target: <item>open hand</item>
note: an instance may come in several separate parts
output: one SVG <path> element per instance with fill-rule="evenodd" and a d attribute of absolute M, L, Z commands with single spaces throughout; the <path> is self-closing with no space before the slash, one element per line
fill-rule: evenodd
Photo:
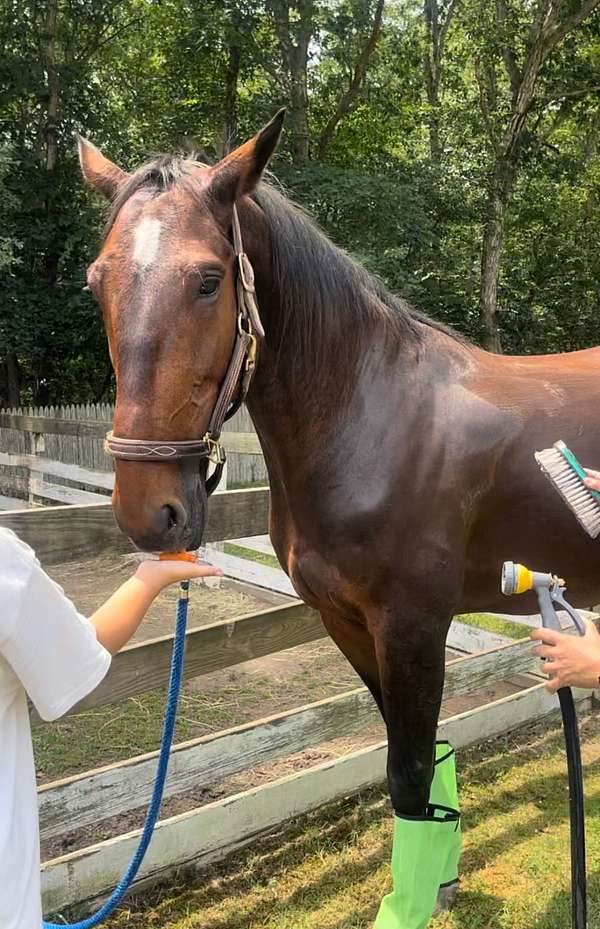
<path fill-rule="evenodd" d="M 585 636 L 569 635 L 545 628 L 536 629 L 531 634 L 531 638 L 542 643 L 533 649 L 533 653 L 546 660 L 541 663 L 541 673 L 550 677 L 547 688 L 553 694 L 560 688 L 570 686 L 593 689 L 600 686 L 600 634 L 591 620 L 586 619 L 586 632 Z"/>
<path fill-rule="evenodd" d="M 142 562 L 138 567 L 135 573 L 137 577 L 153 588 L 158 591 L 174 583 L 178 583 L 182 581 L 213 576 L 223 576 L 223 571 L 219 568 L 209 564 L 182 560 L 158 560 L 150 559 Z"/>

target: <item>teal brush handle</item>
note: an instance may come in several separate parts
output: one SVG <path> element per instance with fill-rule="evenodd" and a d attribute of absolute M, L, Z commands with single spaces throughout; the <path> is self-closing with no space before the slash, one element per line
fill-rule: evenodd
<path fill-rule="evenodd" d="M 555 443 L 554 447 L 558 450 L 578 476 L 579 476 L 583 482 L 588 476 L 576 457 L 566 445 L 564 442 L 560 441 Z M 600 503 L 600 492 L 599 492 L 587 487 L 587 489 L 596 500 Z"/>

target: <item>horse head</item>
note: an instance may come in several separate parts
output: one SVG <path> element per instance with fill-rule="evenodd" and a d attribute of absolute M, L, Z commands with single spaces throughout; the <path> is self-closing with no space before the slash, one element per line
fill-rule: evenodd
<path fill-rule="evenodd" d="M 116 379 L 114 436 L 155 446 L 201 439 L 206 434 L 232 357 L 237 332 L 236 264 L 232 238 L 233 205 L 255 188 L 277 144 L 283 121 L 283 110 L 254 137 L 211 167 L 190 159 L 160 157 L 130 175 L 111 162 L 87 140 L 79 139 L 80 162 L 84 178 L 112 202 L 112 211 L 100 253 L 88 270 L 87 281 L 101 308 Z M 194 548 L 200 544 L 207 516 L 206 458 L 161 459 L 159 447 L 152 460 L 117 457 L 113 506 L 119 526 L 142 550 L 164 551 Z"/>

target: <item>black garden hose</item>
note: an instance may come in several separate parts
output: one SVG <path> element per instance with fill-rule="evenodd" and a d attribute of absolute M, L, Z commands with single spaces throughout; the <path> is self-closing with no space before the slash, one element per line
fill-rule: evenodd
<path fill-rule="evenodd" d="M 587 929 L 587 905 L 584 800 L 583 775 L 578 722 L 571 688 L 565 687 L 558 690 L 565 740 L 568 772 L 570 819 L 571 875 L 572 929 Z"/>

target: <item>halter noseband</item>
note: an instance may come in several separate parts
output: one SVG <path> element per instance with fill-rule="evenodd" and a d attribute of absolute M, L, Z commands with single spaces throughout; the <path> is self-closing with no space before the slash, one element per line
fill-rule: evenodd
<path fill-rule="evenodd" d="M 237 264 L 236 285 L 237 319 L 236 328 L 236 338 L 230 361 L 205 434 L 201 439 L 173 440 L 162 441 L 116 437 L 111 430 L 107 433 L 104 446 L 106 452 L 115 458 L 142 461 L 172 461 L 191 458 L 207 459 L 216 465 L 215 471 L 206 482 L 207 494 L 211 494 L 219 482 L 226 459 L 225 451 L 220 441 L 222 426 L 239 408 L 247 395 L 255 371 L 258 341 L 265 337 L 256 300 L 253 267 L 244 251 L 238 215 L 234 204 L 232 219 L 233 245 Z"/>

